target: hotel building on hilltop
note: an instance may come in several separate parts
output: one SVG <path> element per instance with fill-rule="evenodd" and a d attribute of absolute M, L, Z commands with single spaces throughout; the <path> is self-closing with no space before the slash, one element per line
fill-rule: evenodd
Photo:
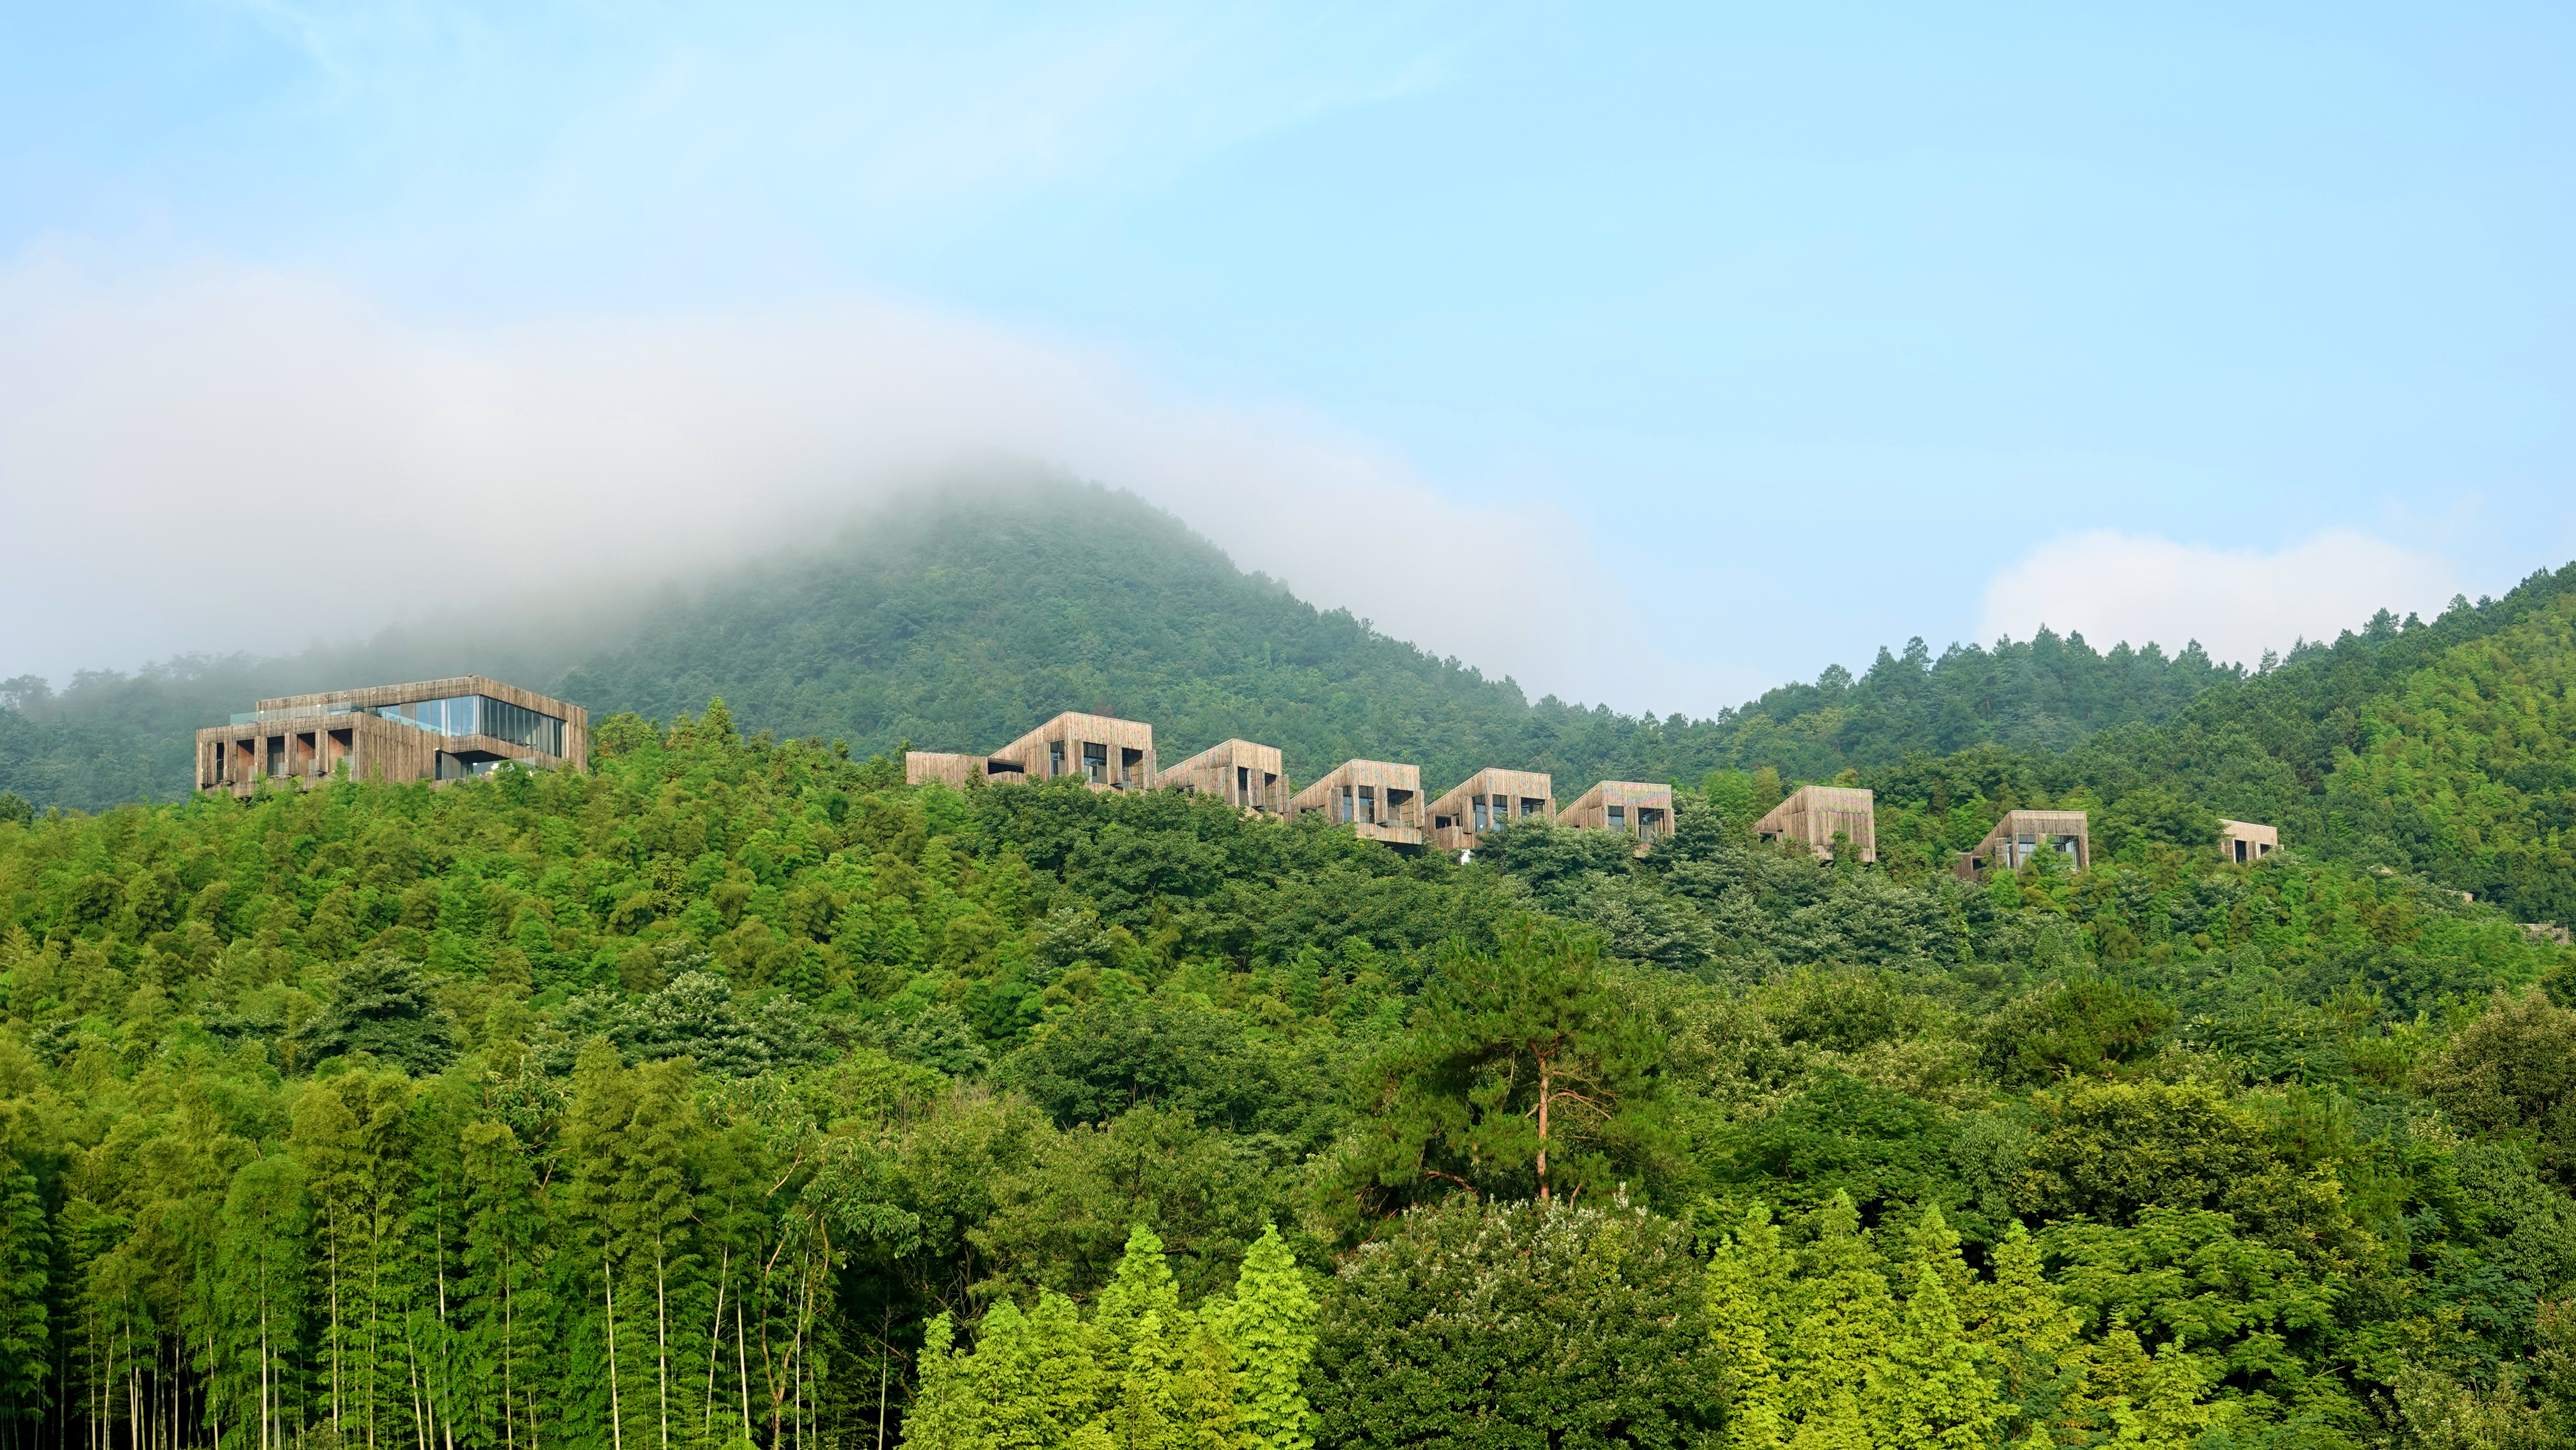
<path fill-rule="evenodd" d="M 1156 786 L 1171 786 L 1194 793 L 1218 796 L 1246 812 L 1285 819 L 1291 794 L 1280 748 L 1232 738 L 1161 772 L 1153 779 Z"/>
<path fill-rule="evenodd" d="M 1673 818 L 1673 789 L 1670 785 L 1603 780 L 1554 815 L 1558 825 L 1572 828 L 1603 829 L 1637 838 L 1639 854 L 1644 854 L 1652 842 L 1671 834 Z"/>
<path fill-rule="evenodd" d="M 1874 792 L 1864 788 L 1804 785 L 1755 823 L 1754 829 L 1762 842 L 1794 841 L 1805 845 L 1815 855 L 1831 859 L 1834 835 L 1840 831 L 1858 850 L 1861 862 L 1875 863 Z"/>
<path fill-rule="evenodd" d="M 264 780 L 306 787 L 339 778 L 397 783 L 452 780 L 487 774 L 506 760 L 534 769 L 587 768 L 587 710 L 476 675 L 263 700 L 228 724 L 196 731 L 197 789 L 249 796 Z"/>
<path fill-rule="evenodd" d="M 1434 801 L 1429 808 L 1434 842 L 1444 851 L 1473 850 L 1480 833 L 1513 819 L 1532 818 L 1554 820 L 1556 813 L 1549 774 L 1488 767 L 1481 770 Z"/>
<path fill-rule="evenodd" d="M 1418 766 L 1356 759 L 1347 761 L 1293 796 L 1289 804 L 1291 819 L 1320 812 L 1335 824 L 1349 827 L 1361 837 L 1397 845 L 1421 845 L 1425 839 Z"/>
<path fill-rule="evenodd" d="M 2221 818 L 2219 848 L 2225 858 L 2233 863 L 2244 864 L 2264 858 L 2279 846 L 2279 833 L 2276 827 L 2255 823 Z"/>
<path fill-rule="evenodd" d="M 1078 712 L 1064 712 L 992 754 L 986 761 L 986 778 L 1040 781 L 1076 775 L 1096 790 L 1144 790 L 1153 782 L 1157 767 L 1151 724 Z"/>
<path fill-rule="evenodd" d="M 1955 860 L 1953 873 L 1970 878 L 1990 869 L 2014 871 L 2044 851 L 2054 850 L 2067 859 L 2075 870 L 2090 868 L 2088 817 L 2084 811 L 2017 810 L 2006 813 L 1978 845 Z"/>

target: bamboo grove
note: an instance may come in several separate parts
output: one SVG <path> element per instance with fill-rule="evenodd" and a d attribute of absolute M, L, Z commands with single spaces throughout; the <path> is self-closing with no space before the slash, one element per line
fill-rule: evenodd
<path fill-rule="evenodd" d="M 1741 827 L 1783 784 L 1774 773 L 1713 775 L 1648 857 L 1607 835 L 1516 824 L 1463 865 L 1166 792 L 904 787 L 896 762 L 738 732 L 720 701 L 695 718 L 602 721 L 595 770 L 412 787 L 359 785 L 0 822 L 0 1432 L 30 1449 L 622 1450 L 1056 1446 L 1241 1450 L 1441 1443 L 1681 1445 L 2546 1443 L 2564 1406 L 2557 1299 L 2576 1276 L 2576 1015 L 2557 1003 L 2571 952 L 2417 876 L 2288 851 L 2251 867 L 2217 862 L 2190 801 L 2115 800 L 2102 863 L 1965 883 L 1897 856 L 1885 870 L 1758 847 Z M 1965 761 L 1949 814 L 1995 809 Z"/>

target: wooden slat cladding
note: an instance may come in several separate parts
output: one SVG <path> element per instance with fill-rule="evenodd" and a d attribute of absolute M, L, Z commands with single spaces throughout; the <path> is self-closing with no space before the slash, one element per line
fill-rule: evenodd
<path fill-rule="evenodd" d="M 1224 799 L 1247 812 L 1285 818 L 1292 792 L 1280 748 L 1231 738 L 1157 774 L 1153 783 L 1158 787 L 1168 786 Z"/>
<path fill-rule="evenodd" d="M 1859 851 L 1862 862 L 1875 862 L 1874 793 L 1864 788 L 1809 785 L 1801 787 L 1754 824 L 1754 829 L 1763 841 L 1792 841 L 1805 845 L 1817 856 L 1831 857 L 1834 835 L 1841 831 Z"/>
<path fill-rule="evenodd" d="M 1361 837 L 1399 845 L 1421 845 L 1425 838 L 1419 771 L 1415 765 L 1353 758 L 1294 795 L 1289 802 L 1290 818 L 1319 813 L 1335 824 L 1348 827 Z"/>
<path fill-rule="evenodd" d="M 1972 876 L 1987 869 L 2015 870 L 2041 851 L 2055 849 L 2071 857 L 2076 870 L 2090 867 L 2088 816 L 2083 811 L 2017 810 L 2006 813 L 1975 848 L 1963 855 L 1953 868 L 1961 875 Z"/>
<path fill-rule="evenodd" d="M 986 757 L 969 754 L 915 751 L 905 753 L 906 784 L 916 785 L 935 780 L 960 789 L 972 782 L 986 779 Z"/>
<path fill-rule="evenodd" d="M 1602 780 L 1570 804 L 1557 810 L 1556 823 L 1569 828 L 1614 830 L 1638 838 L 1637 854 L 1643 855 L 1654 840 L 1670 835 L 1673 819 L 1673 788 L 1667 784 Z"/>
<path fill-rule="evenodd" d="M 248 796 L 263 780 L 306 787 L 332 780 L 344 766 L 349 778 L 400 784 L 437 778 L 442 755 L 460 770 L 470 758 L 517 760 L 534 769 L 587 769 L 588 718 L 586 709 L 485 677 L 468 676 L 259 700 L 253 713 L 279 717 L 196 731 L 198 788 Z M 478 695 L 561 721 L 564 752 L 558 756 L 488 734 L 446 735 L 363 711 Z"/>
<path fill-rule="evenodd" d="M 1428 806 L 1432 839 L 1444 850 L 1472 850 L 1477 843 L 1478 833 L 1506 819 L 1536 818 L 1554 820 L 1556 813 L 1551 776 L 1542 773 L 1487 767 L 1442 795 Z"/>
<path fill-rule="evenodd" d="M 989 779 L 1006 780 L 1014 776 L 1033 782 L 1071 775 L 1085 778 L 1095 789 L 1146 789 L 1157 775 L 1152 726 L 1148 723 L 1066 711 L 987 757 L 987 774 Z"/>

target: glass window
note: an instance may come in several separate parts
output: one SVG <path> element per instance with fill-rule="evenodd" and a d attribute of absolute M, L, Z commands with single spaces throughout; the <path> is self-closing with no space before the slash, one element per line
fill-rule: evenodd
<path fill-rule="evenodd" d="M 1620 805 L 1611 805 L 1606 808 L 1609 829 L 1623 833 L 1627 830 L 1624 807 Z"/>
<path fill-rule="evenodd" d="M 1473 830 L 1482 831 L 1488 828 L 1488 807 L 1485 799 L 1480 796 L 1471 799 Z"/>

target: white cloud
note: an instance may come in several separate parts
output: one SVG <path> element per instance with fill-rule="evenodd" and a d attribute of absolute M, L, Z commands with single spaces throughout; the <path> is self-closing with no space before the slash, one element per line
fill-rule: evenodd
<path fill-rule="evenodd" d="M 306 277 L 225 267 L 102 280 L 57 257 L 0 272 L 0 531 L 11 565 L 0 574 L 0 676 L 134 662 L 184 650 L 276 650 L 363 634 L 395 619 L 562 581 L 632 579 L 763 548 L 966 460 L 1010 455 L 1136 490 L 1321 605 L 1346 605 L 1390 632 L 1550 691 L 1637 708 L 1636 680 L 1665 678 L 1662 665 L 1621 650 L 1635 623 L 1574 527 L 1547 510 L 1467 507 L 1441 496 L 1387 452 L 1290 408 L 1226 407 L 1164 389 L 1104 349 L 1016 334 L 952 315 L 864 300 L 790 312 L 557 318 L 480 328 L 415 326 L 347 290 Z"/>
<path fill-rule="evenodd" d="M 2062 633 L 2081 632 L 2098 648 L 2155 641 L 2171 653 L 2195 638 L 2219 660 L 2254 663 L 2266 648 L 2286 652 L 2296 639 L 2329 639 L 2359 626 L 2380 608 L 2431 615 L 2464 586 L 2450 560 L 2345 529 L 2333 529 L 2277 551 L 2223 549 L 2101 529 L 2049 542 L 1992 579 L 1985 593 L 1982 634 L 2028 638 L 2042 623 Z"/>

